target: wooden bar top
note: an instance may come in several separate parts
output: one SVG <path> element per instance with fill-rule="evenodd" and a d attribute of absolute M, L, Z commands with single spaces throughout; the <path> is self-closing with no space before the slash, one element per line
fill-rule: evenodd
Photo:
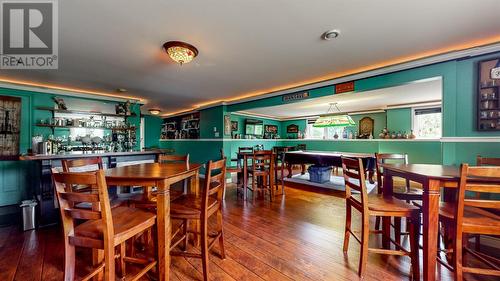
<path fill-rule="evenodd" d="M 125 152 L 90 152 L 92 151 L 86 152 L 70 152 L 62 154 L 56 154 L 50 155 L 46 154 L 28 155 L 23 155 L 18 158 L 21 160 L 39 161 L 44 160 L 53 160 L 74 158 L 91 157 L 95 157 L 99 156 L 104 157 L 130 156 L 139 155 L 152 155 L 165 153 L 166 151 L 159 149 L 154 150 L 135 151 Z"/>

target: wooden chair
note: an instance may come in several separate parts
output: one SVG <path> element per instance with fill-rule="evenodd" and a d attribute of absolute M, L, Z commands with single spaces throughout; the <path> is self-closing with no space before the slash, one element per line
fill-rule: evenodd
<path fill-rule="evenodd" d="M 183 220 L 181 235 L 177 240 L 173 234 L 170 254 L 173 256 L 181 256 L 202 259 L 202 263 L 204 280 L 208 280 L 209 272 L 208 266 L 209 260 L 209 251 L 215 244 L 218 240 L 219 243 L 221 258 L 225 260 L 222 208 L 222 199 L 225 187 L 226 165 L 226 158 L 216 161 L 209 161 L 206 166 L 205 179 L 203 190 L 201 197 L 195 194 L 186 194 L 171 203 L 170 214 L 172 219 Z M 200 222 L 201 246 L 201 254 L 187 252 L 189 225 L 192 220 Z M 212 216 L 216 216 L 217 222 L 215 231 L 208 231 L 208 221 Z M 174 248 L 182 242 L 184 251 L 175 251 Z"/>
<path fill-rule="evenodd" d="M 475 274 L 491 275 L 500 277 L 500 265 L 499 260 L 481 253 L 475 251 L 467 247 L 467 237 L 470 235 L 500 235 L 500 216 L 489 210 L 500 211 L 500 200 L 490 199 L 484 198 L 497 198 L 500 193 L 500 167 L 471 167 L 467 164 L 462 164 L 460 170 L 460 178 L 458 192 L 455 202 L 445 202 L 441 203 L 439 217 L 440 221 L 448 226 L 451 230 L 453 242 L 453 255 L 452 262 L 453 266 L 449 266 L 445 262 L 438 258 L 438 261 L 451 270 L 455 272 L 455 280 L 463 280 L 463 273 L 467 272 Z M 480 261 L 492 268 L 490 269 L 467 267 L 463 265 L 463 256 L 466 252 L 469 253 Z M 480 199 L 466 197 L 466 192 L 474 192 L 484 194 L 490 196 L 484 196 Z"/>
<path fill-rule="evenodd" d="M 380 165 L 389 161 L 392 163 L 408 164 L 408 154 L 394 154 L 396 153 L 389 154 L 375 153 L 376 160 L 377 180 L 377 193 L 382 195 L 383 191 L 383 169 Z M 407 178 L 403 187 L 395 188 L 393 192 L 393 196 L 398 199 L 403 200 L 409 203 L 412 201 L 422 201 L 423 191 L 418 189 L 412 188 L 410 186 L 410 182 Z M 401 234 L 408 234 L 401 231 L 401 218 L 394 218 L 395 241 L 399 243 L 401 238 Z M 376 217 L 375 229 L 380 229 L 380 217 Z"/>
<path fill-rule="evenodd" d="M 60 208 L 64 234 L 65 256 L 64 280 L 75 280 L 75 247 L 85 247 L 104 252 L 104 260 L 94 255 L 94 269 L 81 280 L 88 280 L 100 273 L 104 274 L 104 280 L 115 280 L 115 247 L 119 246 L 119 271 L 121 277 L 127 277 L 127 280 L 137 280 L 158 264 L 156 256 L 152 261 L 135 257 L 126 257 L 125 252 L 125 242 L 136 235 L 144 231 L 155 227 L 156 215 L 128 207 L 119 207 L 111 209 L 108 196 L 107 187 L 103 171 L 79 173 L 59 173 L 53 168 L 53 179 Z M 145 266 L 135 276 L 126 276 L 125 263 L 133 263 Z M 72 185 L 86 185 L 96 192 L 90 193 L 81 193 L 72 191 Z M 95 207 L 91 209 L 82 209 L 77 207 L 77 203 L 87 202 Z M 79 220 L 79 225 L 75 224 L 75 220 Z M 81 223 L 82 219 L 86 221 Z"/>
<path fill-rule="evenodd" d="M 242 168 L 239 161 L 238 160 L 237 166 L 230 166 L 226 167 L 226 173 L 230 174 L 233 173 L 237 173 L 237 181 L 236 185 L 237 189 L 237 193 L 239 193 L 243 186 L 242 180 L 243 174 Z M 226 157 L 223 150 L 224 149 L 220 149 L 220 151 L 221 159 L 227 158 Z M 224 189 L 223 199 L 225 199 L 225 191 Z"/>
<path fill-rule="evenodd" d="M 362 160 L 342 157 L 342 163 L 346 192 L 346 223 L 343 250 L 345 254 L 348 250 L 350 234 L 361 244 L 358 276 L 363 277 L 366 267 L 368 252 L 393 255 L 403 255 L 410 256 L 412 265 L 414 280 L 419 280 L 419 271 L 418 242 L 416 234 L 416 226 L 419 220 L 419 211 L 417 207 L 400 200 L 393 197 L 388 198 L 380 194 L 373 194 L 368 195 L 366 187 L 366 180 Z M 406 250 L 397 242 L 387 237 L 395 246 L 397 250 L 372 248 L 368 248 L 369 242 L 369 222 L 370 216 L 379 216 L 389 220 L 392 217 L 402 217 L 407 218 L 410 222 L 410 251 Z M 351 228 L 351 217 L 352 207 L 361 212 L 362 219 L 362 226 L 361 237 L 356 236 Z M 358 191 L 361 195 L 353 195 L 351 189 Z M 373 231 L 377 234 L 381 231 Z"/>
<path fill-rule="evenodd" d="M 70 159 L 65 159 L 61 160 L 61 165 L 64 172 L 88 172 L 95 171 L 103 169 L 103 163 L 101 157 L 84 157 L 86 158 Z M 110 204 L 111 208 L 115 208 L 119 206 L 126 205 L 129 198 L 118 198 L 114 197 L 116 198 L 111 198 Z M 85 186 L 78 186 L 74 185 L 73 187 L 75 192 L 89 192 L 92 190 Z M 90 205 L 85 203 L 81 203 L 78 207 L 82 207 L 86 206 L 90 209 Z"/>
<path fill-rule="evenodd" d="M 274 169 L 275 189 L 279 189 L 280 177 L 278 177 L 278 170 L 281 170 L 281 177 L 284 177 L 284 161 L 285 153 L 289 151 L 291 147 L 283 146 L 275 146 L 274 148 L 273 146 L 274 162 Z M 284 190 L 282 190 L 282 194 L 284 194 Z"/>
<path fill-rule="evenodd" d="M 274 173 L 274 153 L 270 150 L 263 150 L 259 151 L 254 151 L 252 158 L 252 164 L 250 168 L 248 168 L 248 175 L 252 177 L 252 182 L 251 187 L 247 188 L 252 191 L 252 199 L 255 204 L 255 192 L 261 191 L 265 193 L 265 191 L 269 191 L 270 201 L 272 201 L 274 195 L 273 190 L 274 185 L 271 181 L 271 174 Z"/>

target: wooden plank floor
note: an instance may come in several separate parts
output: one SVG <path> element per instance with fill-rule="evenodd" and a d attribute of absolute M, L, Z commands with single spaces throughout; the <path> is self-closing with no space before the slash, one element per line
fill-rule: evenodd
<path fill-rule="evenodd" d="M 260 198 L 255 205 L 236 198 L 235 189 L 228 190 L 225 206 L 224 217 L 225 242 L 227 257 L 224 261 L 219 258 L 217 245 L 210 258 L 210 280 L 358 280 L 357 273 L 359 253 L 359 244 L 352 238 L 347 257 L 343 255 L 342 248 L 345 208 L 344 201 L 339 192 L 313 192 L 301 189 L 287 188 L 286 197 L 279 196 L 271 203 Z M 63 247 L 60 228 L 56 227 L 46 228 L 35 231 L 22 232 L 16 227 L 0 228 L 0 281 L 20 280 L 62 280 Z M 406 257 L 392 257 L 370 254 L 365 280 L 409 280 L 410 260 Z M 172 258 L 171 273 L 171 280 L 202 280 L 200 259 Z M 452 275 L 446 268 L 438 268 L 441 280 L 451 280 Z M 485 278 L 467 276 L 467 280 L 494 280 Z M 371 241 L 372 247 L 381 243 L 375 237 Z M 88 252 L 80 252 L 79 257 L 88 256 Z M 354 227 L 358 227 L 359 219 L 354 219 Z"/>

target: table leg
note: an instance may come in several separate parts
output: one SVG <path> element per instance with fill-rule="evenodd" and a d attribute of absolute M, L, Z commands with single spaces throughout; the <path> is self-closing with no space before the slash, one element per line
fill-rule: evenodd
<path fill-rule="evenodd" d="M 390 242 L 389 238 L 391 234 L 391 222 L 390 217 L 382 217 L 382 232 L 383 234 L 382 241 L 383 246 L 386 250 L 390 248 Z M 393 193 L 393 176 L 388 169 L 384 169 L 383 191 L 383 196 L 390 197 L 392 197 Z"/>
<path fill-rule="evenodd" d="M 430 179 L 424 185 L 422 213 L 423 215 L 423 229 L 426 230 L 422 232 L 423 242 L 423 281 L 434 281 L 436 277 L 436 264 L 437 248 L 438 226 L 440 187 L 440 181 Z"/>
<path fill-rule="evenodd" d="M 287 177 L 290 178 L 292 177 L 292 168 L 293 164 L 289 163 L 287 165 L 288 174 Z"/>
<path fill-rule="evenodd" d="M 369 182 L 370 184 L 374 184 L 375 183 L 374 178 L 374 169 L 369 169 L 368 172 L 368 176 Z"/>
<path fill-rule="evenodd" d="M 245 201 L 247 198 L 247 194 L 248 176 L 248 171 L 246 154 L 243 159 L 244 159 L 243 166 L 243 197 Z"/>
<path fill-rule="evenodd" d="M 170 198 L 169 189 L 170 187 L 168 181 L 159 181 L 157 184 L 158 191 L 157 194 L 157 219 L 158 249 L 158 258 L 159 280 L 162 281 L 169 281 L 170 252 L 171 237 L 170 214 Z"/>
<path fill-rule="evenodd" d="M 200 224 L 199 220 L 194 220 L 194 222 L 190 223 L 191 226 L 193 231 L 195 232 L 193 236 L 193 241 L 194 245 L 198 247 L 201 245 L 200 233 Z M 191 185 L 190 186 L 190 192 L 193 194 L 200 195 L 199 178 L 199 172 L 197 172 L 191 177 L 190 181 Z"/>

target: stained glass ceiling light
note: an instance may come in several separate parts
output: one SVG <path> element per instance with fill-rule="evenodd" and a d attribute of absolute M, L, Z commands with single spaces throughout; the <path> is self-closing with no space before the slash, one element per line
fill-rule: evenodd
<path fill-rule="evenodd" d="M 341 115 L 340 114 L 336 115 L 331 114 L 332 107 L 336 108 L 338 112 L 341 112 L 337 105 L 337 103 L 331 103 L 329 108 L 327 112 L 328 115 L 321 116 L 317 119 L 313 125 L 313 127 L 343 127 L 356 125 L 352 118 L 348 115 L 345 114 Z"/>
<path fill-rule="evenodd" d="M 348 115 L 332 115 L 328 116 L 320 116 L 313 125 L 315 127 L 343 127 L 356 125 L 352 118 Z"/>
<path fill-rule="evenodd" d="M 181 65 L 187 63 L 191 62 L 198 54 L 198 50 L 193 46 L 187 43 L 179 41 L 170 41 L 163 44 L 165 50 L 172 60 L 173 60 Z"/>

